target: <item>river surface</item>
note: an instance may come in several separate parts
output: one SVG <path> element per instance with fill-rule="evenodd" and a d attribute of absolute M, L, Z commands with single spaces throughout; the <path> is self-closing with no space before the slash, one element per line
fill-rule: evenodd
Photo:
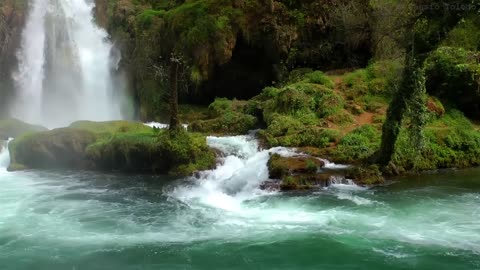
<path fill-rule="evenodd" d="M 291 150 L 280 148 L 258 152 L 256 142 L 247 136 L 224 138 L 209 138 L 209 144 L 220 149 L 226 154 L 222 165 L 214 171 L 202 173 L 198 179 L 173 179 L 169 177 L 108 174 L 85 172 L 57 172 L 35 171 L 7 173 L 4 168 L 8 162 L 8 151 L 0 152 L 0 194 L 0 270 L 23 270 L 170 269 L 480 269 L 480 169 L 454 171 L 409 178 L 388 186 L 370 189 L 349 185 L 337 184 L 318 192 L 286 194 L 261 191 L 257 187 L 267 177 L 266 164 L 269 152 L 291 155 Z"/>

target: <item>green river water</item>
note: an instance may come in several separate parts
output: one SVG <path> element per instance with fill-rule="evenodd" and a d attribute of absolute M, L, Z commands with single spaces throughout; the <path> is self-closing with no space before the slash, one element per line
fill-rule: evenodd
<path fill-rule="evenodd" d="M 8 173 L 0 168 L 0 270 L 10 270 L 159 269 L 480 269 L 480 169 L 453 171 L 408 178 L 384 187 L 365 189 L 353 185 L 337 184 L 317 192 L 292 194 L 270 193 L 258 190 L 258 182 L 264 178 L 267 153 L 254 150 L 255 144 L 247 138 L 213 139 L 209 141 L 230 154 L 217 170 L 203 174 L 199 179 L 174 179 L 157 176 L 136 176 L 80 172 L 44 172 L 36 171 Z"/>

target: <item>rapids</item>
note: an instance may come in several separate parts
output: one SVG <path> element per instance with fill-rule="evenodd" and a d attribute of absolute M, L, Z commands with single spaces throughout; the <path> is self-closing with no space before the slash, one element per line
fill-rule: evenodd
<path fill-rule="evenodd" d="M 412 269 L 479 269 L 480 263 L 480 170 L 476 169 L 410 178 L 389 186 L 372 189 L 361 188 L 344 181 L 334 182 L 329 188 L 315 192 L 286 194 L 262 191 L 258 185 L 269 177 L 266 165 L 269 153 L 292 154 L 292 150 L 281 148 L 260 151 L 256 141 L 250 136 L 208 137 L 208 143 L 223 153 L 222 163 L 215 170 L 203 172 L 195 178 L 176 179 L 160 176 L 139 176 L 65 171 L 61 172 L 35 171 L 8 173 L 0 168 L 0 269 L 9 270 L 37 269 L 41 270 L 70 269 Z M 8 163 L 8 152 L 4 146 L 0 157 L 1 167 Z"/>

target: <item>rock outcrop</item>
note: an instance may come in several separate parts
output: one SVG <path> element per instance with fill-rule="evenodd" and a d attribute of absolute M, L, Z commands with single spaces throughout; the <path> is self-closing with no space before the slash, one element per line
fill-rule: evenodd
<path fill-rule="evenodd" d="M 206 138 L 201 135 L 182 131 L 172 133 L 166 130 L 153 129 L 142 124 L 123 121 L 106 122 L 100 123 L 83 121 L 72 124 L 70 127 L 41 132 L 27 134 L 10 143 L 11 163 L 9 170 L 37 169 L 48 169 L 53 168 L 116 171 L 139 173 L 152 173 L 182 175 L 189 175 L 196 171 L 209 169 L 215 166 L 215 155 L 206 143 Z"/>

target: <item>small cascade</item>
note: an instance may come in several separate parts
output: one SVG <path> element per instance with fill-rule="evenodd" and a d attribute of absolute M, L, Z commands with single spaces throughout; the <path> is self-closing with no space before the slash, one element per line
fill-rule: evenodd
<path fill-rule="evenodd" d="M 156 122 L 146 122 L 148 123 L 144 123 L 144 125 L 154 128 L 161 129 L 167 129 L 169 128 L 169 124 L 167 124 Z M 182 124 L 182 126 L 186 129 L 188 129 L 188 125 L 186 124 Z"/>
<path fill-rule="evenodd" d="M 328 187 L 331 188 L 338 190 L 353 191 L 357 191 L 366 190 L 367 188 L 360 186 L 357 185 L 353 180 L 349 179 L 348 179 L 344 176 L 338 175 L 334 175 L 330 177 Z"/>
<path fill-rule="evenodd" d="M 8 148 L 8 145 L 11 140 L 10 138 L 9 140 L 5 141 L 0 141 L 0 172 L 3 171 L 5 171 L 8 166 L 9 166 L 10 160 L 10 156 Z"/>
<path fill-rule="evenodd" d="M 209 171 L 201 172 L 191 186 L 183 186 L 177 187 L 172 191 L 170 195 L 186 203 L 195 202 L 214 207 L 233 211 L 240 209 L 241 203 L 267 193 L 260 189 L 261 184 L 268 180 L 269 176 L 267 164 L 271 153 L 277 153 L 284 156 L 292 156 L 296 154 L 293 150 L 281 147 L 274 148 L 267 150 L 259 150 L 258 142 L 253 135 L 247 135 L 245 136 L 223 137 L 208 137 L 207 141 L 210 146 L 222 152 L 223 156 L 221 164 L 216 169 Z"/>
<path fill-rule="evenodd" d="M 344 176 L 336 175 L 332 176 L 331 176 L 329 180 L 329 185 L 345 185 L 356 186 L 356 185 L 353 180 L 345 178 Z"/>

